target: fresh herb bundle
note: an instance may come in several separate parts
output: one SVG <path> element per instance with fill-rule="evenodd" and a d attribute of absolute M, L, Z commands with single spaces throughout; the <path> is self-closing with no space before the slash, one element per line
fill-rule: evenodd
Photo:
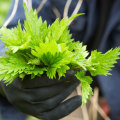
<path fill-rule="evenodd" d="M 27 9 L 25 6 L 25 11 L 26 19 L 24 22 L 24 27 L 22 30 L 20 22 L 18 22 L 18 26 L 14 28 L 8 29 L 4 26 L 1 30 L 0 28 L 0 32 L 3 36 L 2 35 L 2 40 L 4 44 L 7 49 L 5 52 L 5 56 L 1 56 L 0 59 L 0 80 L 2 80 L 6 83 L 8 84 L 12 83 L 15 78 L 19 77 L 22 79 L 27 75 L 31 75 L 31 79 L 32 79 L 36 76 L 41 76 L 41 75 L 46 73 L 47 76 L 51 79 L 56 78 L 56 73 L 60 79 L 63 75 L 65 78 L 65 74 L 67 70 L 71 69 L 75 71 L 76 72 L 75 76 L 80 80 L 82 88 L 82 104 L 85 104 L 90 95 L 93 94 L 92 89 L 90 85 L 92 82 L 92 78 L 89 76 L 85 75 L 86 71 L 90 72 L 92 76 L 101 75 L 110 75 L 111 67 L 114 67 L 113 63 L 116 63 L 116 60 L 119 59 L 120 51 L 120 47 L 113 49 L 110 50 L 104 54 L 95 50 L 91 52 L 91 55 L 88 54 L 90 53 L 86 50 L 86 46 L 82 46 L 84 45 L 78 41 L 76 42 L 70 37 L 72 36 L 68 30 L 68 26 L 69 22 L 78 16 L 83 14 L 78 14 L 73 16 L 69 18 L 63 19 L 59 22 L 58 18 L 57 20 L 56 18 L 55 22 L 47 27 L 47 25 L 46 21 L 42 23 L 42 17 L 38 18 L 37 15 L 36 11 L 31 10 L 29 13 Z"/>

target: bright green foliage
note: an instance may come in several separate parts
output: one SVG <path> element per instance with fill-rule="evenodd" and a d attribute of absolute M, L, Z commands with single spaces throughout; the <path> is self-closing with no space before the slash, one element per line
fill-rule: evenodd
<path fill-rule="evenodd" d="M 89 96 L 93 94 L 92 89 L 90 86 L 90 85 L 92 82 L 92 78 L 89 76 L 85 76 L 85 71 L 79 71 L 81 72 L 77 72 L 76 74 L 77 80 L 78 78 L 81 82 L 82 90 L 82 105 L 83 105 L 88 101 L 86 100 L 90 98 L 91 97 Z"/>
<path fill-rule="evenodd" d="M 120 48 L 111 49 L 111 50 L 104 54 L 101 53 L 96 51 L 96 50 L 91 52 L 91 56 L 87 59 L 88 54 L 90 53 L 86 50 L 86 46 L 83 46 L 83 44 L 79 42 L 80 41 L 76 42 L 70 37 L 72 36 L 68 30 L 68 26 L 69 22 L 78 16 L 83 14 L 78 14 L 73 16 L 69 18 L 63 19 L 59 22 L 58 18 L 52 25 L 47 26 L 47 23 L 42 21 L 42 17 L 38 18 L 37 15 L 36 11 L 30 10 L 32 11 L 28 12 L 26 6 L 25 9 L 26 20 L 24 23 L 23 30 L 20 23 L 21 22 L 18 22 L 18 26 L 10 30 L 4 27 L 0 29 L 0 33 L 4 36 L 2 36 L 2 40 L 4 44 L 7 49 L 5 52 L 5 56 L 1 56 L 0 59 L 0 80 L 2 80 L 6 83 L 8 84 L 12 83 L 15 78 L 19 77 L 24 80 L 25 75 L 31 75 L 32 80 L 35 76 L 42 76 L 40 75 L 45 74 L 51 79 L 56 78 L 56 74 L 57 75 L 59 80 L 63 75 L 65 78 L 65 74 L 67 70 L 71 69 L 78 73 L 74 75 L 81 81 L 82 89 L 82 103 L 84 104 L 90 96 L 92 94 L 92 90 L 90 86 L 92 80 L 90 76 L 85 76 L 85 72 L 89 70 L 92 76 L 99 75 L 105 75 L 110 74 L 111 67 L 114 67 L 113 63 L 116 63 L 116 60 L 119 59 L 120 52 Z"/>
<path fill-rule="evenodd" d="M 88 55 L 89 54 L 87 50 L 86 51 L 86 46 L 84 45 L 83 47 L 83 44 L 79 42 L 72 42 L 74 43 L 70 44 L 70 48 L 69 46 L 70 50 L 74 51 L 73 54 L 74 59 L 73 59 L 72 63 L 73 61 L 74 65 L 76 65 L 77 68 L 80 68 L 86 70 L 86 58 Z"/>
<path fill-rule="evenodd" d="M 10 83 L 17 77 L 25 78 L 24 77 L 24 73 L 25 75 L 27 74 L 36 75 L 40 76 L 39 75 L 43 74 L 43 71 L 47 70 L 45 68 L 41 68 L 35 67 L 35 65 L 28 64 L 27 59 L 27 57 L 22 54 L 18 52 L 19 53 L 13 54 L 9 53 L 5 53 L 10 57 L 0 57 L 0 80 L 4 80 L 6 83 Z"/>
<path fill-rule="evenodd" d="M 91 72 L 92 76 L 101 75 L 108 75 L 112 74 L 108 72 L 112 70 L 110 69 L 115 66 L 113 65 L 118 62 L 116 60 L 120 58 L 119 56 L 120 54 L 120 48 L 118 47 L 119 48 L 112 49 L 107 52 L 104 54 L 100 53 L 102 52 L 97 52 L 97 50 L 95 50 L 91 52 L 91 56 L 88 58 L 87 62 L 88 64 L 87 69 Z"/>

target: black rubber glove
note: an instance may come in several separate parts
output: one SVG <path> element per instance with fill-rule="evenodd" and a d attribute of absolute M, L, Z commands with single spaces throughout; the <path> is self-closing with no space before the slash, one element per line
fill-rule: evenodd
<path fill-rule="evenodd" d="M 15 79 L 13 83 L 7 86 L 2 82 L 0 83 L 1 91 L 2 95 L 3 95 L 7 98 L 9 102 L 18 108 L 18 109 L 27 114 L 29 114 L 38 118 L 42 118 L 44 120 L 57 120 L 69 114 L 81 105 L 81 96 L 75 96 L 63 102 L 62 101 L 71 94 L 74 89 L 78 86 L 80 82 L 74 77 L 73 78 L 73 73 L 69 72 L 67 72 L 66 77 L 64 77 L 59 80 L 56 79 L 52 80 L 49 79 L 45 76 L 39 77 L 41 78 L 37 77 L 34 79 L 30 79 L 30 76 L 26 76 L 24 80 L 23 81 L 19 78 Z"/>

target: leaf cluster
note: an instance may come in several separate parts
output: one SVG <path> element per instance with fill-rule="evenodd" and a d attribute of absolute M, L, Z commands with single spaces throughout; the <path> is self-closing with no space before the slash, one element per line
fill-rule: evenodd
<path fill-rule="evenodd" d="M 73 16 L 69 18 L 64 19 L 64 17 L 60 22 L 59 19 L 54 20 L 56 21 L 51 25 L 47 26 L 47 22 L 45 21 L 43 22 L 41 17 L 38 18 L 36 11 L 31 10 L 29 13 L 26 7 L 24 7 L 25 9 L 26 20 L 24 22 L 23 30 L 22 28 L 19 20 L 18 25 L 16 28 L 8 29 L 4 26 L 1 30 L 0 28 L 0 32 L 2 35 L 2 40 L 4 44 L 7 49 L 5 52 L 5 56 L 1 56 L 0 59 L 0 80 L 2 80 L 6 83 L 9 84 L 13 82 L 15 78 L 19 77 L 23 80 L 26 75 L 31 75 L 31 79 L 32 79 L 36 76 L 40 76 L 44 74 L 46 74 L 48 78 L 52 79 L 57 77 L 58 75 L 58 80 L 59 79 L 64 76 L 65 78 L 65 74 L 67 70 L 71 69 L 79 72 L 76 72 L 75 76 L 81 81 L 82 89 L 82 103 L 84 104 L 90 96 L 92 93 L 92 89 L 90 86 L 91 82 L 92 84 L 92 79 L 90 76 L 86 76 L 84 72 L 88 71 L 90 72 L 92 76 L 101 75 L 109 75 L 111 70 L 111 67 L 114 67 L 114 63 L 116 63 L 116 60 L 119 59 L 120 52 L 120 48 L 111 49 L 107 53 L 103 54 L 101 52 L 97 52 L 97 50 L 92 51 L 90 57 L 88 57 L 89 53 L 86 48 L 87 47 L 78 41 L 76 43 L 71 37 L 70 30 L 69 32 L 68 26 L 69 22 L 78 16 L 83 14 L 78 14 Z"/>

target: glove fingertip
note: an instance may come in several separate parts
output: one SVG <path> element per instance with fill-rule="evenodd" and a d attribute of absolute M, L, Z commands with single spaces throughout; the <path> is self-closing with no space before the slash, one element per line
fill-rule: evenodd
<path fill-rule="evenodd" d="M 62 118 L 68 115 L 78 108 L 80 105 L 81 107 L 82 101 L 82 97 L 80 96 L 75 96 L 67 100 L 60 104 L 60 105 L 49 112 L 44 112 L 42 116 L 43 116 L 44 120 L 57 120 Z"/>

